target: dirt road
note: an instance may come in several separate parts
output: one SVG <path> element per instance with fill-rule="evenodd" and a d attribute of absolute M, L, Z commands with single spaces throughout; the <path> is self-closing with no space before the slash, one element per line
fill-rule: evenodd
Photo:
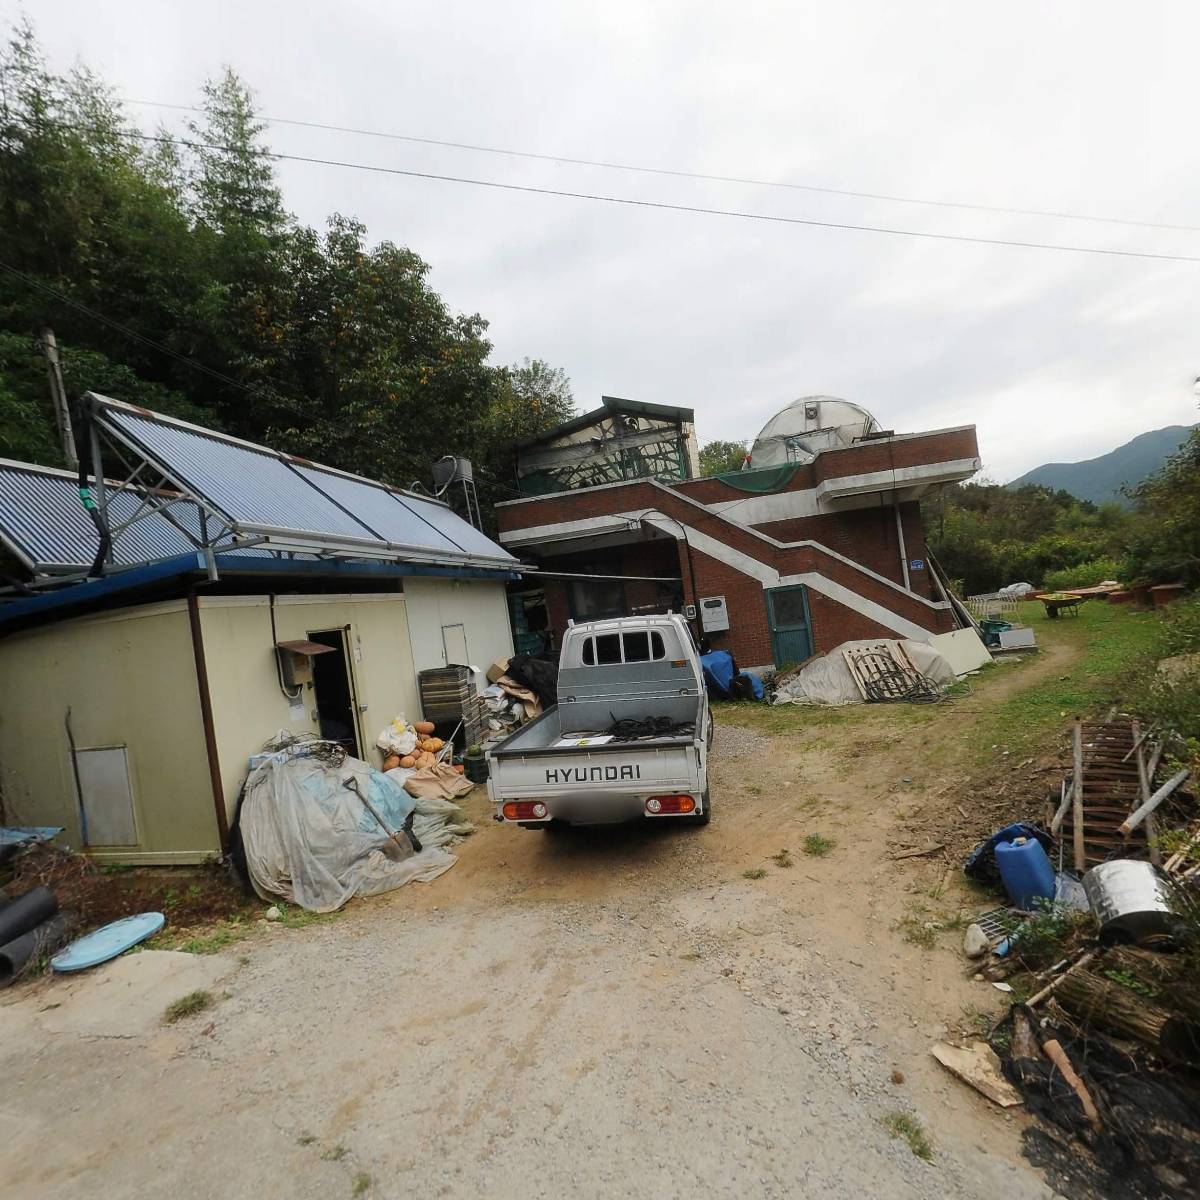
<path fill-rule="evenodd" d="M 0 1004 L 0 1133 L 7 1147 L 0 1197 L 382 1197 L 420 1195 L 519 1197 L 600 1196 L 1047 1197 L 1053 1194 L 1017 1154 L 1020 1117 L 1007 1119 L 931 1061 L 929 1045 L 973 1026 L 973 1009 L 995 1009 L 998 993 L 965 977 L 952 919 L 962 898 L 948 863 L 890 859 L 910 806 L 929 803 L 953 766 L 953 740 L 966 716 L 947 705 L 918 727 L 891 710 L 832 725 L 809 725 L 798 711 L 793 732 L 767 737 L 727 727 L 717 734 L 713 822 L 705 829 L 608 830 L 548 835 L 493 826 L 480 798 L 471 805 L 481 830 L 461 847 L 461 862 L 440 880 L 355 906 L 332 923 L 295 930 L 272 927 L 209 963 L 217 1006 L 171 1027 L 116 1012 L 110 1027 L 82 1020 L 52 980 Z M 884 1130 L 883 1119 L 899 1112 L 917 1117 L 934 1147 L 928 1163 Z M 980 697 L 1027 685 L 1061 666 L 1059 652 L 981 685 Z M 801 850 L 810 832 L 837 843 L 821 858 Z M 787 848 L 792 867 L 770 857 Z"/>

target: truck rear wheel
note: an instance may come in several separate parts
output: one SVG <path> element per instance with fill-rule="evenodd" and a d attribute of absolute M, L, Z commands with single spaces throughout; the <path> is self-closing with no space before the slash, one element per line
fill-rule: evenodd
<path fill-rule="evenodd" d="M 690 823 L 700 826 L 706 825 L 710 822 L 711 810 L 710 792 L 707 788 L 702 797 L 702 805 L 703 811 L 699 814 L 690 818 Z"/>

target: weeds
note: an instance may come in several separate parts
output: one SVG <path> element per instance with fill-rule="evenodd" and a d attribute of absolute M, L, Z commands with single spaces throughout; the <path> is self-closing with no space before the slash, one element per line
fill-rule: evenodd
<path fill-rule="evenodd" d="M 167 1024 L 171 1024 L 210 1008 L 214 1002 L 214 998 L 211 992 L 202 989 L 194 991 L 175 1001 L 167 1007 L 164 1013 L 163 1022 Z"/>
<path fill-rule="evenodd" d="M 791 856 L 790 852 L 787 848 L 783 848 L 776 854 L 772 856 L 772 860 L 779 868 L 790 868 L 794 865 L 794 861 Z"/>
<path fill-rule="evenodd" d="M 905 941 L 922 949 L 932 949 L 936 944 L 936 936 L 941 927 L 938 923 L 924 920 L 914 915 L 908 915 L 899 920 L 895 927 L 903 933 Z"/>
<path fill-rule="evenodd" d="M 322 1152 L 320 1157 L 323 1161 L 336 1162 L 340 1161 L 348 1155 L 349 1151 L 345 1146 L 338 1144 Z"/>
<path fill-rule="evenodd" d="M 806 855 L 818 857 L 823 857 L 836 847 L 836 840 L 825 837 L 817 833 L 806 836 L 802 848 Z"/>
<path fill-rule="evenodd" d="M 894 1138 L 906 1141 L 914 1155 L 927 1162 L 932 1161 L 934 1156 L 933 1147 L 919 1119 L 914 1115 L 900 1111 L 892 1111 L 881 1118 L 881 1123 L 887 1132 Z"/>
<path fill-rule="evenodd" d="M 276 903 L 281 915 L 278 924 L 290 929 L 300 929 L 315 924 L 326 923 L 336 919 L 341 915 L 340 911 L 325 913 L 314 913 L 296 906 L 291 906 L 280 903 Z"/>
<path fill-rule="evenodd" d="M 214 954 L 244 939 L 249 932 L 245 927 L 235 924 L 221 925 L 211 933 L 190 938 L 179 944 L 176 949 L 188 953 L 200 955 Z"/>
<path fill-rule="evenodd" d="M 1088 919 L 1085 915 L 1073 910 L 1043 902 L 1042 910 L 1024 922 L 1011 936 L 1011 949 L 1024 965 L 1034 970 L 1045 968 L 1063 957 L 1064 951 Z"/>
<path fill-rule="evenodd" d="M 316 1136 L 306 1132 L 299 1134 L 297 1140 L 297 1144 L 306 1147 L 314 1144 L 317 1140 Z"/>
<path fill-rule="evenodd" d="M 766 868 L 753 868 L 743 871 L 743 877 L 749 880 L 760 880 L 766 877 L 767 873 Z"/>
<path fill-rule="evenodd" d="M 370 1175 L 364 1172 L 359 1172 L 354 1178 L 352 1189 L 352 1196 L 356 1198 L 365 1196 L 372 1186 L 372 1179 Z"/>

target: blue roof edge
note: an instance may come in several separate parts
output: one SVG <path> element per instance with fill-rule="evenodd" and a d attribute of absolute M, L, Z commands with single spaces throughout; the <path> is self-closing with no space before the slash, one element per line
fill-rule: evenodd
<path fill-rule="evenodd" d="M 205 555 L 198 552 L 122 570 L 114 574 L 0 605 L 0 631 L 18 621 L 61 615 L 99 600 L 133 591 L 148 584 L 208 571 Z M 215 559 L 218 571 L 223 574 L 278 576 L 312 575 L 327 578 L 401 578 L 407 576 L 424 576 L 513 581 L 521 578 L 520 571 L 357 560 L 320 561 L 241 556 L 217 553 Z"/>

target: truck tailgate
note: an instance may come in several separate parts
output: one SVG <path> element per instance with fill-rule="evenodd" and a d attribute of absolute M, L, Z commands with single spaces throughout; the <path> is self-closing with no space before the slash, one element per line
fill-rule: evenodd
<path fill-rule="evenodd" d="M 493 801 L 557 795 L 599 793 L 649 794 L 658 791 L 694 791 L 699 785 L 699 756 L 693 739 L 685 738 L 666 745 L 622 747 L 552 753 L 502 754 L 491 757 L 489 787 Z"/>

